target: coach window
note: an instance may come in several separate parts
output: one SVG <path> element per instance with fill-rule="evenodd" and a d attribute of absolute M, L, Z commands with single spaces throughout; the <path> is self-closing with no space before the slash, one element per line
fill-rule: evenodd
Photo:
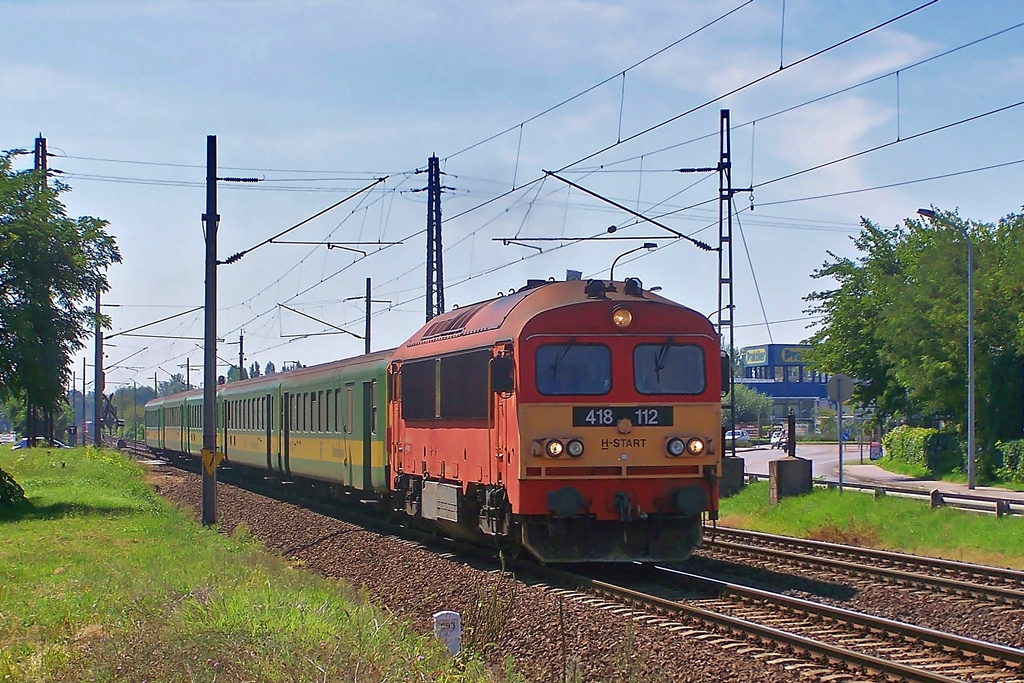
<path fill-rule="evenodd" d="M 334 389 L 334 395 L 333 410 L 330 417 L 332 430 L 336 434 L 341 431 L 338 427 L 338 399 L 341 398 L 341 389 Z"/>
<path fill-rule="evenodd" d="M 322 432 L 326 431 L 326 417 L 327 413 L 326 408 L 326 404 L 324 398 L 324 393 L 322 390 L 318 392 L 317 400 L 318 398 L 318 431 Z"/>
<path fill-rule="evenodd" d="M 535 356 L 537 390 L 544 395 L 606 395 L 611 389 L 611 352 L 607 346 L 594 344 L 578 344 L 571 341 L 565 344 L 549 344 L 538 347 Z"/>
<path fill-rule="evenodd" d="M 643 344 L 635 347 L 633 353 L 634 386 L 639 394 L 701 394 L 706 386 L 704 349 L 694 344 L 675 344 L 670 342 L 663 344 Z"/>
<path fill-rule="evenodd" d="M 346 433 L 351 434 L 353 433 L 353 428 L 354 408 L 353 404 L 354 392 L 352 385 L 346 385 L 345 408 L 345 423 L 344 428 Z"/>

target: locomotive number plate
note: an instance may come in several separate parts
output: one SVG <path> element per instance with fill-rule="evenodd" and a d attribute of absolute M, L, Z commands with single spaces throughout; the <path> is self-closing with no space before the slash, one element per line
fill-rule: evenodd
<path fill-rule="evenodd" d="M 614 407 L 600 406 L 573 406 L 572 423 L 574 427 L 605 426 L 614 426 L 622 419 L 627 419 L 635 426 L 673 426 L 673 411 L 671 406 L 618 406 Z"/>

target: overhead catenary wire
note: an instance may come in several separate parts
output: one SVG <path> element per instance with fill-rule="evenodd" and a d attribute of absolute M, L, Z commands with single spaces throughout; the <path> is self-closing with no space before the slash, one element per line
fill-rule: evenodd
<path fill-rule="evenodd" d="M 561 107 L 610 82 L 645 63 L 725 19 L 752 3 L 754 0 L 747 0 L 741 4 L 658 50 L 620 71 L 542 111 L 518 123 L 444 157 L 444 162 L 502 136 L 523 126 Z"/>
<path fill-rule="evenodd" d="M 276 239 L 323 215 L 344 203 L 370 189 L 380 183 L 386 181 L 387 175 L 374 180 L 373 182 L 361 189 L 349 195 L 328 207 L 267 239 L 249 248 L 236 253 L 219 263 L 227 264 L 234 263 L 249 253 L 261 247 L 271 243 Z"/>
<path fill-rule="evenodd" d="M 839 163 L 872 153 L 883 149 L 968 123 L 1024 105 L 1024 99 L 1011 104 L 1000 107 L 975 115 L 919 132 L 901 139 L 897 139 L 841 157 L 767 180 L 753 185 L 755 189 L 786 180 Z"/>
<path fill-rule="evenodd" d="M 926 64 L 1024 27 L 1024 21 L 1013 25 L 900 67 L 824 94 L 732 126 L 734 131 L 748 126 L 752 126 L 757 122 L 762 122 L 852 91 Z M 608 167 L 635 161 L 642 156 L 650 156 L 672 150 L 718 136 L 720 132 L 716 130 L 711 132 L 647 152 L 642 155 L 636 155 L 604 163 L 599 167 L 588 167 L 565 169 L 566 173 L 581 172 L 595 172 L 603 173 L 620 172 Z M 633 168 L 622 172 L 636 172 Z M 670 172 L 676 169 L 665 169 Z"/>
<path fill-rule="evenodd" d="M 750 80 L 725 92 L 615 142 L 607 145 L 557 169 L 559 173 L 576 166 L 616 147 L 659 129 L 682 118 L 723 100 L 795 67 L 806 63 L 853 41 L 896 22 L 930 6 L 935 4 L 940 0 L 930 0 L 900 14 L 818 50 L 799 59 L 781 69 L 773 70 Z M 448 223 L 490 204 L 539 181 L 541 176 L 521 185 L 515 190 L 510 190 L 448 217 L 441 222 Z M 472 148 L 472 146 L 458 153 Z"/>

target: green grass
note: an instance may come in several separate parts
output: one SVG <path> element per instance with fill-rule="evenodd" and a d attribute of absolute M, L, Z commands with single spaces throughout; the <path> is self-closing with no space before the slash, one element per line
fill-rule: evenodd
<path fill-rule="evenodd" d="M 90 449 L 13 451 L 0 448 L 0 468 L 11 474 L 26 491 L 27 506 L 0 508 L 0 681 L 219 681 L 485 681 L 484 664 L 471 656 L 449 659 L 438 641 L 416 633 L 372 605 L 347 586 L 291 568 L 284 559 L 268 554 L 242 531 L 231 539 L 198 525 L 145 486 L 142 469 L 114 452 Z"/>
<path fill-rule="evenodd" d="M 971 562 L 1024 569 L 1024 518 L 1013 516 L 1000 518 L 990 515 L 960 511 L 950 508 L 931 509 L 928 502 L 892 496 L 874 496 L 850 489 L 841 494 L 836 490 L 816 488 L 809 494 L 784 499 L 776 506 L 769 505 L 769 483 L 762 481 L 748 486 L 735 496 L 721 500 L 721 525 L 834 542 L 849 543 Z"/>

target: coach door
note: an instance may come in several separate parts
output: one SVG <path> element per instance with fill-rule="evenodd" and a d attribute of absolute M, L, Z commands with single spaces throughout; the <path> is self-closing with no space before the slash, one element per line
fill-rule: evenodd
<path fill-rule="evenodd" d="M 217 411 L 216 420 L 220 427 L 221 435 L 219 449 L 223 454 L 226 461 L 228 458 L 228 440 L 227 436 L 228 428 L 227 412 L 228 408 L 228 402 L 224 399 L 217 401 Z"/>
<path fill-rule="evenodd" d="M 490 391 L 489 400 L 492 412 L 489 416 L 489 427 L 495 447 L 495 457 L 488 459 L 497 464 L 498 474 L 497 481 L 492 478 L 491 482 L 507 484 L 512 457 L 518 441 L 514 432 L 514 426 L 507 412 L 514 387 L 514 374 L 513 357 L 508 353 L 491 358 L 488 365 L 488 387 Z"/>
<path fill-rule="evenodd" d="M 266 455 L 267 469 L 272 471 L 272 442 L 274 419 L 273 421 L 274 411 L 274 407 L 273 394 L 268 393 L 265 397 L 265 409 L 264 413 L 266 445 Z"/>
<path fill-rule="evenodd" d="M 283 404 L 282 408 L 283 422 L 282 448 L 283 452 L 283 463 L 281 457 L 281 453 L 278 454 L 278 469 L 283 472 L 289 470 L 289 450 L 290 432 L 292 412 L 292 395 L 288 392 L 283 393 Z"/>
<path fill-rule="evenodd" d="M 373 489 L 372 476 L 372 448 L 373 438 L 377 431 L 375 421 L 376 416 L 375 389 L 376 381 L 363 381 L 362 427 L 363 455 L 363 490 L 368 491 Z"/>

